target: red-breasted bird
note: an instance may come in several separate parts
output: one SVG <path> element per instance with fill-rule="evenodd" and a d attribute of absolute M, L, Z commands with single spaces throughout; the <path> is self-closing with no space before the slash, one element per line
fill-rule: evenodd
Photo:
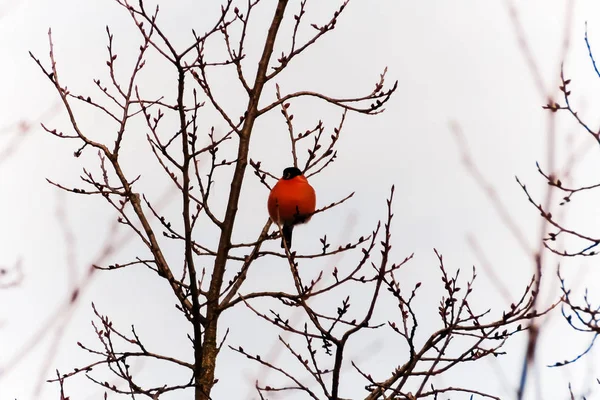
<path fill-rule="evenodd" d="M 295 167 L 288 167 L 283 172 L 283 176 L 271 190 L 268 200 L 268 211 L 272 221 L 281 227 L 283 235 L 281 245 L 284 249 L 284 242 L 290 250 L 292 243 L 292 233 L 294 225 L 305 223 L 311 219 L 316 207 L 316 196 L 313 188 L 299 169 Z"/>

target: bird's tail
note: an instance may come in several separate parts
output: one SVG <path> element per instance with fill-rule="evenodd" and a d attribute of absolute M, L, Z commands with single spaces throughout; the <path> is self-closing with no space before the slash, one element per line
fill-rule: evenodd
<path fill-rule="evenodd" d="M 291 249 L 292 241 L 292 237 L 293 225 L 283 225 L 282 228 L 282 232 L 283 234 L 281 244 L 281 248 L 285 248 L 286 244 L 288 249 Z"/>

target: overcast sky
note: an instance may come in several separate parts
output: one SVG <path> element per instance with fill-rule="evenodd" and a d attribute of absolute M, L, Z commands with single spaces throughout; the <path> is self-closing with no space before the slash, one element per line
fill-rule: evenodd
<path fill-rule="evenodd" d="M 433 247 L 442 253 L 449 268 L 470 271 L 472 265 L 481 267 L 475 295 L 483 308 L 506 304 L 499 287 L 506 287 L 515 298 L 532 273 L 532 261 L 496 213 L 495 208 L 461 162 L 461 151 L 449 127 L 452 121 L 460 127 L 477 166 L 519 226 L 531 247 L 538 247 L 540 218 L 514 180 L 516 174 L 540 197 L 546 187 L 536 171 L 535 162 L 545 163 L 548 134 L 547 94 L 556 94 L 565 38 L 570 40 L 564 71 L 572 80 L 573 100 L 592 126 L 597 126 L 600 82 L 587 55 L 584 33 L 587 20 L 591 45 L 600 51 L 600 5 L 595 1 L 533 0 L 518 2 L 517 11 L 544 90 L 539 89 L 504 1 L 496 0 L 352 1 L 334 30 L 296 61 L 278 80 L 283 90 L 310 89 L 341 97 L 369 91 L 387 65 L 389 82 L 398 81 L 398 90 L 383 114 L 373 117 L 350 114 L 342 131 L 338 158 L 331 168 L 311 181 L 321 206 L 356 191 L 350 202 L 321 216 L 295 231 L 294 241 L 300 249 L 310 249 L 325 232 L 337 245 L 355 234 L 368 232 L 384 214 L 385 199 L 392 184 L 396 185 L 394 241 L 394 256 L 400 260 L 414 251 L 415 258 L 404 271 L 408 282 L 424 282 L 422 312 L 437 318 L 439 279 Z M 0 265 L 22 264 L 25 277 L 20 287 L 0 292 L 0 399 L 32 400 L 40 372 L 66 371 L 89 359 L 74 343 L 80 341 L 94 345 L 91 302 L 125 328 L 133 323 L 158 348 L 186 357 L 185 322 L 174 308 L 174 299 L 163 281 L 141 268 L 95 274 L 72 313 L 56 348 L 51 343 L 56 330 L 50 329 L 46 338 L 25 359 L 15 358 L 39 326 L 64 303 L 73 278 L 81 279 L 96 260 L 111 263 L 130 259 L 142 247 L 133 241 L 104 259 L 101 252 L 112 239 L 113 213 L 103 200 L 61 193 L 44 179 L 75 185 L 83 167 L 97 167 L 94 151 L 75 159 L 76 144 L 49 136 L 38 127 L 40 121 L 68 132 L 69 124 L 50 83 L 28 55 L 30 50 L 48 66 L 48 28 L 52 28 L 60 79 L 71 89 L 94 95 L 92 79 L 106 79 L 106 24 L 112 29 L 124 78 L 141 40 L 127 12 L 111 0 L 31 0 L 19 2 L 0 0 L 0 151 L 10 144 L 21 120 L 33 125 L 15 152 L 0 162 Z M 592 352 L 572 368 L 548 369 L 546 365 L 574 357 L 592 339 L 589 335 L 575 334 L 556 312 L 543 325 L 536 363 L 536 380 L 528 388 L 528 398 L 566 398 L 569 381 L 580 392 L 592 387 L 600 371 L 594 361 L 599 352 Z M 511 339 L 505 359 L 463 368 L 444 377 L 443 383 L 474 381 L 504 398 L 513 398 L 519 376 L 525 337 Z M 592 184 L 600 180 L 600 159 L 596 143 L 567 116 L 557 115 L 557 164 L 564 168 L 574 147 L 579 155 L 573 171 L 576 184 Z M 219 9 L 193 0 L 161 1 L 160 23 L 178 44 L 192 40 L 191 29 L 205 31 Z M 250 155 L 276 174 L 291 163 L 285 123 L 277 111 L 256 126 Z M 139 185 L 157 200 L 170 187 L 153 166 L 142 125 L 126 141 L 127 169 L 144 175 Z M 218 373 L 226 373 L 240 385 L 216 385 L 215 398 L 256 398 L 250 387 L 264 372 L 235 354 L 223 353 Z M 245 183 L 236 238 L 256 237 L 266 220 L 266 191 L 252 175 Z M 230 344 L 256 343 L 254 351 L 269 351 L 277 336 L 265 337 L 252 314 L 242 312 L 226 321 L 232 328 Z M 298 123 L 309 126 L 321 118 L 330 129 L 339 122 L 340 111 L 311 100 L 291 105 Z M 150 64 L 141 82 L 146 93 L 174 95 L 173 72 L 162 63 Z M 596 196 L 590 194 L 569 211 L 574 226 L 595 235 L 598 217 Z M 597 290 L 597 258 L 562 261 L 567 277 Z M 257 56 L 275 0 L 264 0 L 249 36 L 249 53 Z M 364 341 L 352 351 L 369 362 L 399 364 L 384 343 Z M 213 82 L 225 104 L 236 111 L 245 105 L 232 78 L 215 74 Z M 105 138 L 116 130 L 97 114 L 81 109 L 82 122 L 94 137 Z M 339 1 L 311 1 L 307 5 L 310 22 L 323 22 Z M 252 288 L 289 278 L 274 265 L 263 265 L 264 270 L 253 277 Z M 83 378 L 69 385 L 73 399 L 100 398 L 101 391 Z M 473 237 L 491 262 L 492 275 L 484 269 L 467 238 Z M 44 385 L 39 399 L 58 399 L 57 386 Z M 547 257 L 544 274 L 552 281 L 559 260 Z M 149 380 L 165 372 L 136 366 Z M 229 182 L 216 183 L 217 194 L 225 199 Z M 227 125 L 207 118 L 205 123 L 223 133 Z M 556 287 L 548 282 L 543 301 L 557 295 Z M 566 24 L 568 4 L 574 3 L 571 24 Z M 48 369 L 43 362 L 56 350 Z M 264 95 L 274 98 L 274 87 L 269 87 Z M 299 2 L 291 1 L 290 9 L 296 11 Z M 600 398 L 598 389 L 587 399 Z M 177 210 L 173 201 L 164 208 Z M 169 398 L 187 398 L 183 393 Z"/>

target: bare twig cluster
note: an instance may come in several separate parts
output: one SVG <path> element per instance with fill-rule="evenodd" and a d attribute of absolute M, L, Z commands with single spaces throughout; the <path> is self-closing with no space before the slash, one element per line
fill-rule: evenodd
<path fill-rule="evenodd" d="M 567 258 L 596 256 L 598 252 L 597 247 L 600 243 L 600 234 L 584 232 L 565 220 L 565 213 L 554 213 L 549 210 L 548 205 L 538 202 L 535 196 L 528 187 L 517 178 L 517 180 L 528 200 L 535 208 L 546 223 L 548 228 L 544 233 L 543 244 L 545 248 L 556 255 Z M 599 332 L 599 306 L 595 305 L 587 287 L 581 299 L 572 292 L 572 287 L 558 270 L 558 276 L 562 296 L 561 301 L 562 314 L 568 324 L 576 331 L 591 334 L 588 346 L 575 357 L 555 362 L 549 367 L 561 367 L 575 363 L 591 351 Z M 537 162 L 537 170 L 549 187 L 561 193 L 561 198 L 558 202 L 558 206 L 565 208 L 574 206 L 578 199 L 586 193 L 590 193 L 600 187 L 599 183 L 577 186 L 567 183 L 573 166 L 568 164 L 566 172 L 549 172 Z M 592 137 L 595 143 L 600 144 L 600 130 L 593 129 L 584 119 L 573 105 L 572 94 L 570 89 L 571 79 L 566 78 L 564 71 L 561 67 L 559 89 L 562 95 L 562 101 L 550 100 L 542 107 L 551 113 L 566 112 L 575 120 L 576 124 Z M 589 40 L 586 25 L 585 41 L 593 67 L 598 77 L 600 76 Z M 569 386 L 570 397 L 575 398 L 571 387 Z"/>
<path fill-rule="evenodd" d="M 459 279 L 460 269 L 451 274 L 445 266 L 441 255 L 437 253 L 443 290 L 438 309 L 440 328 L 431 332 L 420 328 L 418 316 L 414 305 L 421 282 L 409 288 L 401 283 L 400 272 L 412 258 L 412 254 L 398 262 L 390 261 L 393 188 L 387 203 L 387 216 L 382 227 L 379 223 L 363 245 L 363 256 L 355 267 L 342 274 L 336 267 L 331 273 L 333 281 L 327 284 L 323 270 L 308 283 L 299 273 L 300 261 L 293 253 L 288 259 L 291 272 L 294 278 L 296 293 L 252 293 L 241 298 L 256 315 L 284 331 L 300 338 L 298 344 L 279 336 L 280 343 L 304 371 L 305 378 L 291 372 L 290 368 L 276 363 L 241 346 L 230 348 L 284 377 L 290 382 L 286 385 L 276 386 L 257 380 L 256 387 L 262 400 L 272 393 L 286 391 L 302 391 L 311 399 L 332 399 L 349 398 L 341 394 L 355 378 L 351 373 L 342 374 L 344 358 L 351 338 L 360 331 L 391 330 L 398 336 L 400 343 L 386 343 L 386 348 L 407 348 L 408 352 L 388 376 L 377 378 L 363 368 L 359 362 L 351 361 L 352 368 L 364 379 L 364 394 L 354 393 L 351 398 L 377 399 L 382 398 L 414 399 L 432 397 L 451 392 L 464 393 L 497 399 L 494 395 L 470 388 L 457 386 L 437 386 L 434 381 L 436 377 L 460 364 L 479 360 L 489 356 L 497 357 L 504 354 L 502 348 L 509 337 L 527 328 L 528 321 L 542 315 L 533 308 L 536 293 L 532 288 L 533 280 L 526 286 L 520 299 L 495 318 L 491 310 L 479 311 L 469 303 L 476 277 L 474 268 L 470 277 L 464 280 Z M 324 313 L 308 305 L 329 292 L 352 291 L 351 284 L 370 288 L 369 300 L 362 315 L 351 312 L 355 299 L 351 294 L 338 296 L 340 302 L 332 313 Z M 287 313 L 270 309 L 266 312 L 251 304 L 251 298 L 270 296 L 278 300 L 288 309 Z M 396 304 L 398 311 L 391 319 L 381 321 L 374 317 L 374 311 L 379 307 L 389 307 L 388 299 Z M 305 320 L 293 322 L 288 316 L 299 306 L 304 312 Z"/>

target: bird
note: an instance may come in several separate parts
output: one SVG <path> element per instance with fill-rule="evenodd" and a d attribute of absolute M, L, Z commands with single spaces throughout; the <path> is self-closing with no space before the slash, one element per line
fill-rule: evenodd
<path fill-rule="evenodd" d="M 316 196 L 314 188 L 309 184 L 307 179 L 299 169 L 295 167 L 289 167 L 284 169 L 282 176 L 271 190 L 268 199 L 267 206 L 270 217 L 273 222 L 281 227 L 282 235 L 281 247 L 291 249 L 292 241 L 292 232 L 295 225 L 306 223 L 311 219 L 316 207 Z"/>

